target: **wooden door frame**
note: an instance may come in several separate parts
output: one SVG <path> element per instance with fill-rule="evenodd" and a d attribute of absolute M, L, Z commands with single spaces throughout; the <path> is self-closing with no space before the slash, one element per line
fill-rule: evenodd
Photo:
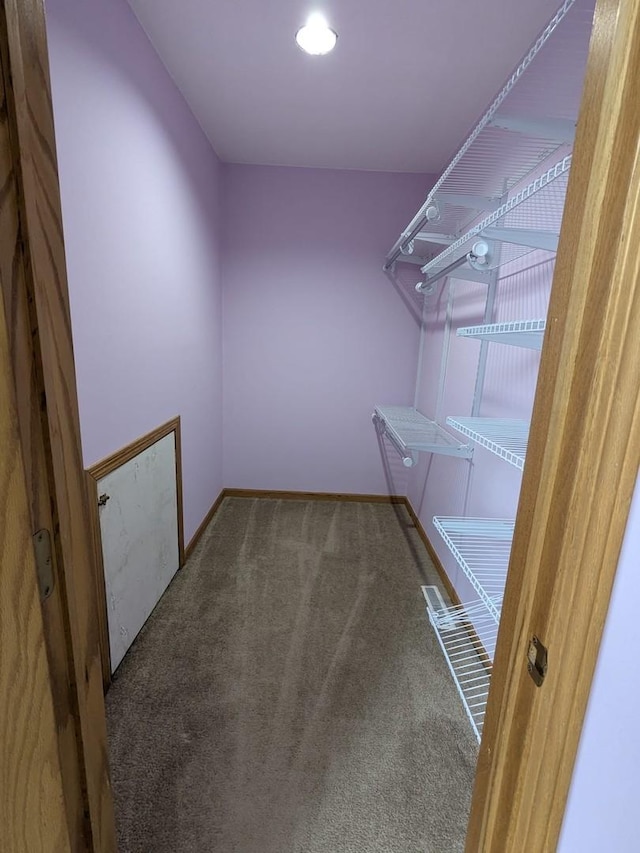
<path fill-rule="evenodd" d="M 510 571 L 467 840 L 467 853 L 552 850 L 558 835 L 640 456 L 638 343 L 628 331 L 633 321 L 639 329 L 640 179 L 634 157 L 638 145 L 637 86 L 631 66 L 640 67 L 640 0 L 598 0 L 596 21 L 558 257 Z M 26 289 L 35 326 L 33 342 L 41 392 L 46 398 L 39 427 L 45 438 L 54 509 L 56 556 L 64 597 L 69 635 L 62 647 L 69 660 L 70 684 L 75 700 L 88 826 L 87 849 L 103 852 L 116 850 L 109 776 L 96 609 L 96 588 L 80 448 L 78 413 L 55 150 L 43 0 L 5 0 L 1 10 L 0 45 L 13 88 L 8 107 L 26 263 Z M 549 672 L 542 688 L 535 688 L 526 671 L 526 647 L 533 632 L 549 646 Z"/>
<path fill-rule="evenodd" d="M 2 792 L 0 799 L 0 822 L 3 850 L 19 853 L 74 853 L 80 848 L 71 846 L 70 825 L 62 776 L 57 725 L 44 640 L 43 609 L 40 602 L 33 542 L 33 530 L 24 469 L 9 328 L 5 318 L 4 300 L 0 299 L 0 583 L 0 773 Z M 0 90 L 4 91 L 4 76 L 0 67 Z"/>
<path fill-rule="evenodd" d="M 54 594 L 43 609 L 45 632 L 58 734 L 58 749 L 65 795 L 69 835 L 74 853 L 86 850 L 113 853 L 117 848 L 108 763 L 106 726 L 96 604 L 96 589 L 83 468 L 53 117 L 43 0 L 4 0 L 0 8 L 0 56 L 7 90 L 0 121 L 0 138 L 3 181 L 0 203 L 11 215 L 0 239 L 0 269 L 3 273 L 2 292 L 9 335 L 23 457 L 26 470 L 33 527 L 46 526 L 51 531 L 55 572 Z"/>
<path fill-rule="evenodd" d="M 466 853 L 540 853 L 556 849 L 590 689 L 640 461 L 640 143 L 640 0 L 598 0 L 554 279 L 493 674 L 476 777 Z M 527 650 L 534 634 L 549 650 L 548 674 L 539 688 L 527 672 Z"/>

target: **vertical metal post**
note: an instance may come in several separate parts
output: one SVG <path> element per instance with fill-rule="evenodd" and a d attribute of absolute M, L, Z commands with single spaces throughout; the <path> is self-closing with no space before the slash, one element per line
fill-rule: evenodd
<path fill-rule="evenodd" d="M 454 283 L 451 279 L 447 279 L 448 296 L 446 312 L 440 371 L 436 405 L 435 419 L 437 423 L 442 423 L 442 413 L 444 398 L 444 393 L 450 344 L 454 298 L 454 291 L 455 287 Z"/>
<path fill-rule="evenodd" d="M 478 416 L 480 411 L 485 381 L 487 361 L 490 341 L 482 340 L 480 348 L 471 414 L 474 417 Z M 494 321 L 494 310 L 499 276 L 500 256 L 503 248 L 497 240 L 494 245 L 495 259 L 495 266 L 491 273 L 488 285 L 483 324 L 488 324 Z M 506 183 L 504 182 L 501 203 L 506 203 L 509 194 Z"/>
<path fill-rule="evenodd" d="M 420 336 L 418 358 L 414 397 L 414 408 L 418 410 L 420 392 L 421 388 L 423 369 L 426 316 L 427 312 L 426 297 L 423 297 L 422 309 L 420 323 Z"/>
<path fill-rule="evenodd" d="M 481 404 L 484 386 L 489 345 L 489 341 L 483 340 L 481 344 L 478 362 L 471 414 L 473 416 L 478 416 Z M 498 279 L 498 274 L 497 270 L 493 270 L 487 288 L 487 295 L 483 320 L 483 324 L 488 324 L 492 322 L 494 318 L 494 310 Z"/>

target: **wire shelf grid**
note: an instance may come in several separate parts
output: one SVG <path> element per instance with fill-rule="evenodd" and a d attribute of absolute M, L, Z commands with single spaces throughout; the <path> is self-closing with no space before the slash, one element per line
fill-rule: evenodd
<path fill-rule="evenodd" d="M 374 418 L 402 456 L 405 465 L 410 468 L 414 463 L 413 453 L 418 452 L 428 452 L 469 458 L 473 452 L 468 443 L 463 443 L 437 423 L 427 418 L 412 407 L 390 406 L 375 406 Z"/>
<path fill-rule="evenodd" d="M 557 239 L 560 231 L 572 155 L 568 155 L 561 160 L 509 199 L 495 211 L 480 221 L 421 268 L 423 274 L 431 279 L 453 262 L 466 256 L 479 239 L 492 240 L 499 245 L 499 250 L 490 253 L 483 269 L 494 269 L 507 264 L 534 250 L 546 251 L 549 257 L 553 256 L 557 247 Z"/>
<path fill-rule="evenodd" d="M 458 235 L 467 229 L 482 208 L 458 210 L 443 199 L 451 193 L 480 195 L 487 199 L 501 199 L 552 155 L 565 147 L 570 150 L 577 118 L 592 26 L 594 0 L 565 0 L 474 128 L 428 195 L 424 203 L 387 255 L 385 267 L 389 268 L 411 244 L 422 229 L 449 235 Z M 428 221 L 435 204 L 439 209 L 439 219 Z"/>
<path fill-rule="evenodd" d="M 462 570 L 496 623 L 499 623 L 502 598 L 505 588 L 515 521 L 506 519 L 466 518 L 453 517 L 434 517 L 433 523 Z"/>
<path fill-rule="evenodd" d="M 529 422 L 522 420 L 473 417 L 463 418 L 447 417 L 446 423 L 469 438 L 476 444 L 485 448 L 517 468 L 523 470 L 529 434 Z"/>
<path fill-rule="evenodd" d="M 485 716 L 497 638 L 498 626 L 487 611 L 483 601 L 460 606 L 447 607 L 437 610 L 432 608 L 426 595 L 428 615 L 470 722 L 478 741 L 481 737 Z"/>
<path fill-rule="evenodd" d="M 537 319 L 535 320 L 524 320 L 465 327 L 457 329 L 457 336 L 478 339 L 537 350 L 541 350 L 546 326 L 546 319 Z"/>

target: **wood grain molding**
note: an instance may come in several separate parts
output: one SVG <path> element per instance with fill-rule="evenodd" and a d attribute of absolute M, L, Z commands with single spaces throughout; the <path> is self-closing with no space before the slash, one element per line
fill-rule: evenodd
<path fill-rule="evenodd" d="M 176 473 L 178 518 L 178 531 L 180 566 L 184 564 L 183 492 L 182 477 L 181 426 L 180 416 L 176 416 L 105 458 L 92 465 L 86 470 L 86 474 L 96 483 L 101 479 L 134 458 L 157 442 L 171 433 L 175 433 Z"/>
<path fill-rule="evenodd" d="M 406 500 L 404 496 L 395 496 L 351 493 L 333 493 L 298 491 L 280 490 L 262 490 L 226 488 L 223 491 L 223 497 L 258 498 L 285 500 L 302 500 L 335 501 L 357 502 L 393 504 L 404 504 Z"/>
<path fill-rule="evenodd" d="M 461 601 L 442 563 L 410 501 L 408 497 L 404 499 L 405 506 L 430 558 L 453 605 L 460 605 Z"/>
<path fill-rule="evenodd" d="M 185 562 L 188 561 L 200 540 L 219 509 L 226 495 L 226 490 L 223 489 L 220 493 L 203 520 L 193 535 L 185 549 Z"/>
<path fill-rule="evenodd" d="M 111 668 L 107 603 L 99 512 L 96 498 L 98 482 L 103 478 L 131 460 L 163 438 L 172 433 L 175 437 L 177 507 L 179 567 L 183 566 L 186 558 L 184 544 L 183 499 L 180 417 L 178 415 L 88 468 L 85 473 L 92 546 L 94 558 L 97 605 L 97 615 L 100 638 L 100 646 L 103 689 L 105 693 L 111 682 Z"/>
<path fill-rule="evenodd" d="M 13 379 L 31 519 L 31 530 L 54 530 L 49 487 L 48 453 L 41 424 L 41 395 L 42 381 L 33 345 L 31 329 L 38 324 L 31 314 L 26 283 L 26 271 L 18 203 L 18 178 L 14 166 L 7 95 L 3 82 L 0 86 L 0 186 L 4 187 L 0 206 L 0 289 L 7 325 L 8 340 Z M 73 679 L 70 658 L 69 634 L 65 588 L 60 565 L 53 554 L 54 585 L 52 593 L 42 605 L 42 612 L 58 739 L 61 770 L 64 782 L 68 829 L 72 850 L 80 849 L 85 837 L 82 768 L 76 703 L 69 685 Z M 3 46 L 1 66 L 6 69 L 8 65 L 6 50 Z M 7 45 L 5 35 L 1 44 Z"/>
<path fill-rule="evenodd" d="M 27 295 L 12 303 L 28 305 L 31 355 L 28 361 L 39 403 L 39 418 L 30 426 L 41 433 L 47 477 L 47 496 L 50 500 L 54 555 L 63 603 L 65 638 L 46 636 L 55 654 L 66 656 L 69 666 L 67 687 L 76 721 L 72 735 L 78 745 L 82 800 L 71 809 L 84 816 L 83 837 L 76 848 L 109 853 L 116 850 L 115 829 L 106 744 L 106 731 L 93 559 L 81 452 L 79 420 L 53 121 L 43 0 L 5 0 L 0 8 L 0 51 L 7 90 L 4 145 L 8 143 L 17 197 L 21 256 L 24 278 L 15 285 Z M 36 448 L 34 465 L 29 464 L 31 478 L 44 460 Z M 70 746 L 60 732 L 60 754 Z M 65 788 L 73 799 L 72 781 L 65 779 Z M 26 422 L 24 403 L 21 430 Z"/>
<path fill-rule="evenodd" d="M 581 730 L 640 459 L 640 163 L 637 153 L 640 148 L 640 0 L 598 0 L 592 41 L 552 292 L 494 669 L 475 786 L 466 848 L 469 853 L 546 853 L 556 849 Z M 549 670 L 542 687 L 536 687 L 526 671 L 526 649 L 534 633 L 549 649 Z"/>
<path fill-rule="evenodd" d="M 44 627 L 37 586 L 30 513 L 26 490 L 17 412 L 13 391 L 14 378 L 5 323 L 5 311 L 0 300 L 0 493 L 0 645 L 2 660 L 0 668 L 0 776 L 2 783 L 0 802 L 1 849 L 18 853 L 71 853 L 67 811 L 65 805 L 57 732 L 44 639 Z"/>

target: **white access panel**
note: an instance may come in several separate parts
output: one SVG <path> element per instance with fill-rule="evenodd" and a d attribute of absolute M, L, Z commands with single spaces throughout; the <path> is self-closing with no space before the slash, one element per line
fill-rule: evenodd
<path fill-rule="evenodd" d="M 98 481 L 97 495 L 108 495 L 108 501 L 99 507 L 112 673 L 117 667 L 164 592 L 179 566 L 175 434 L 170 433 L 117 469 Z"/>

